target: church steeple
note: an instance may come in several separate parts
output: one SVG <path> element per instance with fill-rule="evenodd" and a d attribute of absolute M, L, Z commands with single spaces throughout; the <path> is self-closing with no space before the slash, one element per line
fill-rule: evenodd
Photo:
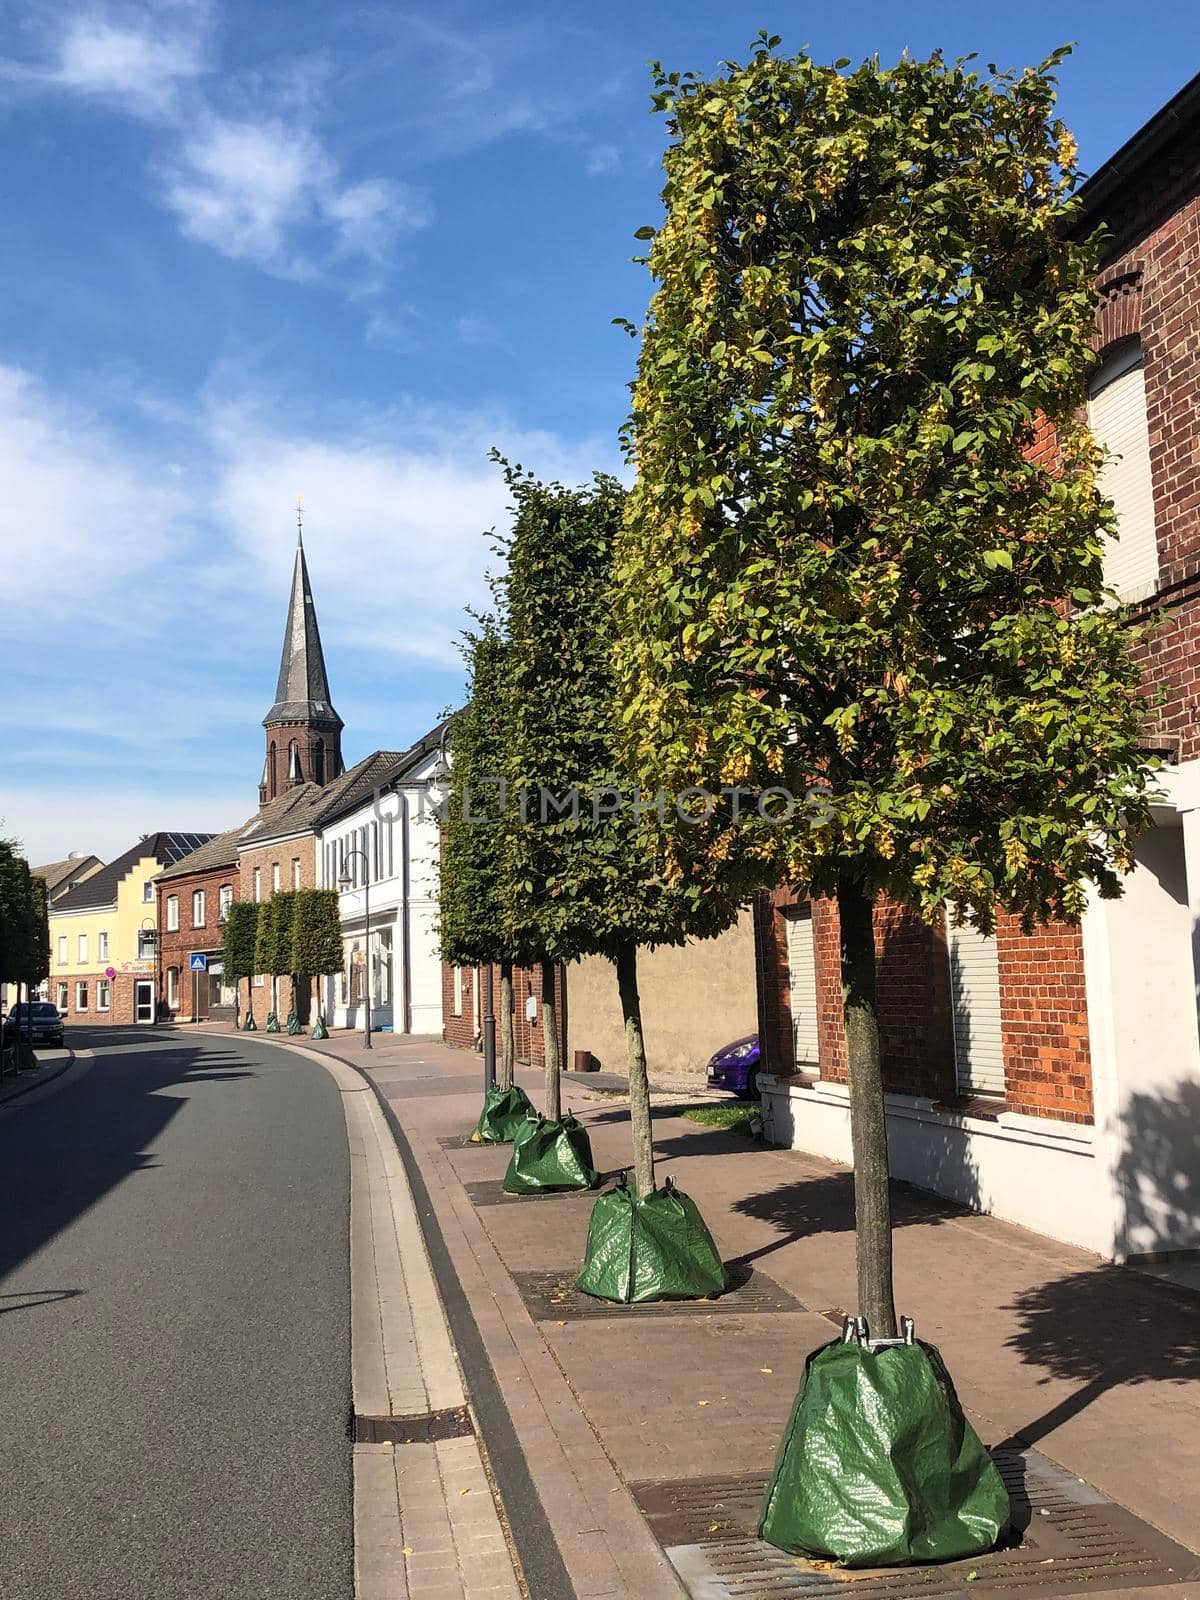
<path fill-rule="evenodd" d="M 266 758 L 259 800 L 264 805 L 286 790 L 303 782 L 327 783 L 342 772 L 340 736 L 343 724 L 332 704 L 302 538 L 302 521 L 298 504 L 298 537 L 287 621 L 274 703 L 262 723 L 267 732 Z"/>

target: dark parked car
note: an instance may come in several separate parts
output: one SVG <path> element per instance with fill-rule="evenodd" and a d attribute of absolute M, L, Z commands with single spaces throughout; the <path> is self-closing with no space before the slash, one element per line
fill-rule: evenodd
<path fill-rule="evenodd" d="M 751 1034 L 724 1046 L 711 1057 L 707 1070 L 707 1083 L 709 1087 L 730 1090 L 747 1099 L 756 1099 L 758 1095 L 757 1079 L 760 1060 L 760 1043 L 758 1034 Z"/>
<path fill-rule="evenodd" d="M 54 1004 L 44 1001 L 35 1001 L 31 1003 L 19 1002 L 12 1006 L 4 1023 L 4 1041 L 11 1044 L 17 1037 L 28 1039 L 31 1033 L 33 1046 L 62 1046 L 64 1042 L 62 1018 Z"/>

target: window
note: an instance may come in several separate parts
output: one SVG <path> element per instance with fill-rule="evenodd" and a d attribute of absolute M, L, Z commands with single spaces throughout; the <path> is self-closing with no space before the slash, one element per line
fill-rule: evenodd
<path fill-rule="evenodd" d="M 100 931 L 98 934 L 98 941 L 97 960 L 106 962 L 109 958 L 109 940 L 107 931 Z"/>
<path fill-rule="evenodd" d="M 453 1014 L 461 1017 L 463 998 L 463 973 L 461 967 L 454 967 L 453 972 Z"/>
<path fill-rule="evenodd" d="M 293 889 L 300 889 L 301 885 L 301 865 L 300 858 L 293 858 L 292 865 L 292 885 Z"/>
<path fill-rule="evenodd" d="M 1102 364 L 1089 383 L 1088 422 L 1098 442 L 1113 453 L 1098 475 L 1099 490 L 1113 501 L 1119 522 L 1119 538 L 1107 542 L 1104 554 L 1104 580 L 1124 599 L 1143 598 L 1157 586 L 1159 574 L 1142 353 L 1137 339 L 1116 349 Z"/>
<path fill-rule="evenodd" d="M 99 979 L 96 985 L 96 1010 L 101 1011 L 108 1011 L 110 1007 L 110 985 L 107 979 Z"/>
<path fill-rule="evenodd" d="M 77 982 L 75 988 L 75 1006 L 76 1012 L 86 1012 L 88 1008 L 88 982 Z"/>
<path fill-rule="evenodd" d="M 204 927 L 206 918 L 205 894 L 203 890 L 196 890 L 193 894 L 192 921 L 193 927 Z"/>
<path fill-rule="evenodd" d="M 154 884 L 150 881 L 146 881 L 143 886 L 143 899 L 144 903 L 152 903 L 154 899 Z"/>
<path fill-rule="evenodd" d="M 223 923 L 227 920 L 229 909 L 233 900 L 233 890 L 231 885 L 222 885 L 219 889 L 219 921 Z"/>
<path fill-rule="evenodd" d="M 86 963 L 88 959 L 88 941 L 86 933 L 77 935 L 77 958 L 80 963 Z"/>
<path fill-rule="evenodd" d="M 69 997 L 69 988 L 68 984 L 64 982 L 59 982 L 56 987 L 56 1001 L 57 1009 L 62 1013 L 66 1013 L 68 1009 Z"/>
<path fill-rule="evenodd" d="M 153 960 L 155 956 L 155 930 L 143 928 L 138 930 L 138 941 L 137 948 L 139 960 L 144 961 Z"/>
<path fill-rule="evenodd" d="M 59 965 L 66 965 L 68 960 L 68 939 L 67 935 L 59 935 L 57 947 L 58 953 L 57 958 Z"/>
<path fill-rule="evenodd" d="M 179 903 L 177 895 L 169 895 L 166 904 L 166 926 L 168 931 L 177 931 L 179 927 Z"/>
<path fill-rule="evenodd" d="M 961 1093 L 1004 1095 L 1005 1088 L 998 953 L 997 940 L 969 926 L 954 928 L 948 914 L 946 932 L 950 970 L 957 1083 Z"/>
<path fill-rule="evenodd" d="M 180 971 L 178 967 L 173 966 L 167 969 L 166 980 L 166 988 L 167 1004 L 170 1009 L 175 1010 L 178 1004 L 179 982 Z"/>
<path fill-rule="evenodd" d="M 794 1061 L 797 1067 L 802 1065 L 819 1066 L 818 1000 L 814 942 L 811 907 L 806 907 L 786 915 L 790 1007 L 792 1020 Z"/>
<path fill-rule="evenodd" d="M 253 986 L 259 988 L 264 986 L 264 976 L 260 974 L 253 977 Z"/>
<path fill-rule="evenodd" d="M 255 866 L 253 874 L 254 900 L 257 902 L 261 900 L 261 868 Z"/>
<path fill-rule="evenodd" d="M 277 862 L 272 864 L 272 892 L 276 894 L 280 889 L 281 878 L 280 873 L 280 864 Z"/>

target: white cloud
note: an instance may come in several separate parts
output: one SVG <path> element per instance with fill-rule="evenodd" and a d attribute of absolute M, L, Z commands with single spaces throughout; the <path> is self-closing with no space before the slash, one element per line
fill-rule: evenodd
<path fill-rule="evenodd" d="M 97 97 L 115 98 L 144 115 L 166 116 L 172 111 L 180 84 L 199 75 L 206 67 L 201 36 L 196 27 L 171 27 L 169 21 L 147 19 L 143 25 L 123 25 L 99 13 L 81 13 L 67 19 L 58 47 L 58 60 L 48 79 L 62 88 Z"/>
<path fill-rule="evenodd" d="M 150 774 L 134 774 L 128 783 L 106 783 L 101 794 L 81 803 L 79 792 L 70 786 L 15 785 L 6 781 L 0 788 L 0 837 L 16 837 L 32 865 L 63 859 L 72 849 L 111 861 L 148 832 L 163 830 L 218 832 L 241 822 L 254 812 L 256 800 L 252 785 L 229 783 L 227 774 L 191 780 L 187 785 L 157 782 Z"/>
<path fill-rule="evenodd" d="M 146 581 L 171 550 L 184 556 L 191 536 L 186 495 L 180 480 L 126 447 L 93 414 L 47 391 L 35 378 L 15 367 L 0 366 L 0 480 L 6 487 L 0 515 L 0 594 L 3 628 L 18 631 L 43 625 L 42 609 L 51 593 L 55 611 L 68 618 L 85 609 L 96 619 L 109 616 L 125 630 L 151 627 L 155 601 Z"/>
<path fill-rule="evenodd" d="M 304 492 L 306 535 L 323 632 L 363 648 L 454 666 L 459 661 L 455 645 L 465 623 L 464 607 L 487 604 L 484 568 L 495 564 L 483 533 L 505 522 L 507 495 L 500 472 L 487 458 L 492 444 L 545 477 L 575 482 L 587 479 L 595 467 L 615 468 L 615 447 L 587 441 L 575 446 L 553 435 L 519 430 L 501 417 L 439 412 L 412 406 L 384 416 L 360 418 L 352 431 L 318 436 L 280 430 L 243 405 L 229 405 L 213 416 L 218 453 L 225 462 L 215 504 L 246 554 L 277 588 L 286 583 L 292 548 L 286 510 L 297 492 Z"/>

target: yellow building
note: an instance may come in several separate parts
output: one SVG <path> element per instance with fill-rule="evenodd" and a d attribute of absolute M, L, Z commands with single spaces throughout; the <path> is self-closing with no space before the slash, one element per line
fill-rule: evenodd
<path fill-rule="evenodd" d="M 87 1025 L 153 1023 L 156 1013 L 156 905 L 154 879 L 164 869 L 207 842 L 211 834 L 160 832 L 146 836 L 129 850 L 56 901 L 50 909 L 50 971 L 47 991 L 66 1021 Z"/>

